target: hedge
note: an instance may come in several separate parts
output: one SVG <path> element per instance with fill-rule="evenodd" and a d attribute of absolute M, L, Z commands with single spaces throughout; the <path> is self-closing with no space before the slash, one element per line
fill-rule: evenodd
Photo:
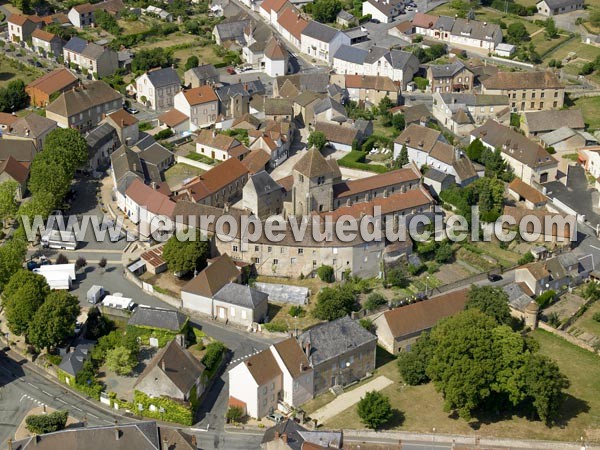
<path fill-rule="evenodd" d="M 26 426 L 27 430 L 35 434 L 44 434 L 58 431 L 65 428 L 68 417 L 68 411 L 62 411 L 58 410 L 49 414 L 31 415 L 26 418 Z"/>
<path fill-rule="evenodd" d="M 76 383 L 75 379 L 76 378 L 59 369 L 57 371 L 57 376 L 60 381 L 70 387 L 75 389 L 96 400 L 100 400 L 100 393 L 102 392 L 103 388 L 101 384 L 97 383 L 90 386 Z M 69 382 L 65 381 L 69 378 Z"/>
<path fill-rule="evenodd" d="M 126 329 L 127 333 L 131 333 L 140 338 L 140 343 L 143 345 L 149 345 L 149 339 L 153 337 L 158 339 L 158 344 L 159 348 L 166 346 L 169 342 L 173 340 L 179 332 L 142 326 L 127 325 Z M 187 322 L 180 333 L 187 334 L 186 330 Z"/>
<path fill-rule="evenodd" d="M 338 165 L 344 167 L 361 170 L 369 171 L 379 173 L 384 173 L 388 171 L 387 167 L 380 165 L 374 165 L 368 164 L 363 162 L 366 155 L 361 151 L 353 150 L 346 155 L 342 158 L 338 160 Z"/>
<path fill-rule="evenodd" d="M 165 397 L 156 397 L 152 398 L 140 391 L 134 390 L 134 405 L 133 412 L 144 417 L 152 418 L 177 423 L 188 426 L 192 426 L 194 415 L 192 405 L 185 402 L 181 402 Z M 156 411 L 150 411 L 150 405 L 156 406 Z M 158 410 L 161 408 L 165 409 L 163 413 Z M 138 409 L 140 404 L 142 405 L 142 410 Z"/>

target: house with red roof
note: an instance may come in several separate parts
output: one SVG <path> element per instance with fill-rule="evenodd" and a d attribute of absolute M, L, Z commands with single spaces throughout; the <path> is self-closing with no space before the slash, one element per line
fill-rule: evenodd
<path fill-rule="evenodd" d="M 175 206 L 175 202 L 170 199 L 171 192 L 166 183 L 153 183 L 149 185 L 144 184 L 140 179 L 135 179 L 128 187 L 125 194 L 125 206 L 124 211 L 130 220 L 134 223 L 139 225 L 139 231 L 142 236 L 149 236 L 154 230 L 154 226 L 153 222 L 157 216 L 172 218 Z"/>
<path fill-rule="evenodd" d="M 0 162 L 0 184 L 11 181 L 16 182 L 18 186 L 16 193 L 16 200 L 21 201 L 26 191 L 27 182 L 29 175 L 29 167 L 16 160 L 13 156 L 9 156 L 8 158 Z"/>

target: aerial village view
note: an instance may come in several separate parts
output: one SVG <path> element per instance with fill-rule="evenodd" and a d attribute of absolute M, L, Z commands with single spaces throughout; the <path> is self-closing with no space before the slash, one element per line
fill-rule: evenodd
<path fill-rule="evenodd" d="M 600 450 L 600 0 L 0 0 L 0 450 Z"/>

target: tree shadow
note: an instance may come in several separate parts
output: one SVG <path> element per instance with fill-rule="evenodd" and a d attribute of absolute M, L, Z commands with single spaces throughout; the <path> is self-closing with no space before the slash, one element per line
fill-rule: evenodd
<path fill-rule="evenodd" d="M 396 359 L 394 355 L 390 353 L 382 347 L 381 346 L 377 346 L 376 351 L 376 367 L 380 367 Z"/>
<path fill-rule="evenodd" d="M 386 423 L 385 428 L 389 428 L 388 429 L 401 427 L 404 423 L 406 418 L 404 413 L 401 411 L 397 409 L 392 409 L 392 416 L 388 422 Z"/>
<path fill-rule="evenodd" d="M 0 81 L 7 81 L 12 79 L 16 76 L 15 75 L 14 73 L 6 72 L 0 72 Z"/>
<path fill-rule="evenodd" d="M 268 306 L 268 316 L 269 320 L 272 320 L 279 312 L 282 308 L 282 306 L 277 304 L 269 303 Z"/>

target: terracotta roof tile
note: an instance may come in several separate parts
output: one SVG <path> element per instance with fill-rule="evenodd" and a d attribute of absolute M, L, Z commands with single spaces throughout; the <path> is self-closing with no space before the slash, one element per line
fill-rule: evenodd
<path fill-rule="evenodd" d="M 346 88 L 370 89 L 383 90 L 391 92 L 398 92 L 401 87 L 389 78 L 390 77 L 383 76 L 354 75 L 345 75 L 345 82 Z"/>
<path fill-rule="evenodd" d="M 197 202 L 217 192 L 226 186 L 234 182 L 248 173 L 248 169 L 236 158 L 230 158 L 215 167 L 201 175 L 195 177 L 182 187 L 182 191 L 187 191 L 193 199 Z"/>
<path fill-rule="evenodd" d="M 169 197 L 162 193 L 145 184 L 140 179 L 135 179 L 127 189 L 125 194 L 139 206 L 143 206 L 150 212 L 157 215 L 164 215 L 170 217 L 173 215 L 175 204 Z"/>
<path fill-rule="evenodd" d="M 547 197 L 539 191 L 533 187 L 525 183 L 518 178 L 516 178 L 508 185 L 508 189 L 513 191 L 525 199 L 535 204 L 545 203 L 548 201 L 548 197 Z"/>
<path fill-rule="evenodd" d="M 56 36 L 55 34 L 46 31 L 41 29 L 35 29 L 32 34 L 32 37 L 34 37 L 43 41 L 48 42 L 52 41 Z"/>
<path fill-rule="evenodd" d="M 265 169 L 265 167 L 270 160 L 270 155 L 265 151 L 261 149 L 256 149 L 258 150 L 253 150 L 241 161 L 247 168 L 250 173 L 253 174 Z"/>
<path fill-rule="evenodd" d="M 163 123 L 170 127 L 174 127 L 180 124 L 189 119 L 189 117 L 183 113 L 175 109 L 173 109 L 163 114 L 158 117 L 159 122 Z"/>
<path fill-rule="evenodd" d="M 65 68 L 61 68 L 53 71 L 38 78 L 27 85 L 27 88 L 35 88 L 49 95 L 64 89 L 78 82 L 78 78 Z"/>
<path fill-rule="evenodd" d="M 335 198 L 339 199 L 352 196 L 372 190 L 384 188 L 391 185 L 409 182 L 419 182 L 421 176 L 411 168 L 402 168 L 397 170 L 360 179 L 346 181 L 334 185 L 333 189 Z"/>
<path fill-rule="evenodd" d="M 196 88 L 190 89 L 182 92 L 187 102 L 192 106 L 219 100 L 213 88 L 207 85 L 203 85 Z"/>
<path fill-rule="evenodd" d="M 306 20 L 301 17 L 300 12 L 294 8 L 289 8 L 282 12 L 278 19 L 278 23 L 293 36 L 300 41 L 302 32 L 308 24 Z"/>
<path fill-rule="evenodd" d="M 191 280 L 182 288 L 182 292 L 186 292 L 209 298 L 211 298 L 224 286 L 230 282 L 235 282 L 240 275 L 240 271 L 232 260 L 226 253 L 215 259 L 212 263 Z"/>
<path fill-rule="evenodd" d="M 138 119 L 133 116 L 123 109 L 120 109 L 108 115 L 108 117 L 114 121 L 117 125 L 123 127 L 127 127 L 138 123 Z"/>
<path fill-rule="evenodd" d="M 482 83 L 485 89 L 530 89 L 559 88 L 564 88 L 554 73 L 547 71 L 538 71 L 534 72 L 499 72 L 482 81 Z"/>
<path fill-rule="evenodd" d="M 303 375 L 308 371 L 312 369 L 306 356 L 299 343 L 294 337 L 290 337 L 290 338 L 273 345 L 274 350 L 278 353 L 287 369 L 293 378 L 297 378 Z"/>
<path fill-rule="evenodd" d="M 261 386 L 267 383 L 276 377 L 281 375 L 281 371 L 273 355 L 269 349 L 265 350 L 252 356 L 243 362 L 253 377 L 256 383 Z"/>
<path fill-rule="evenodd" d="M 0 162 L 0 174 L 5 173 L 7 174 L 16 181 L 22 185 L 27 179 L 29 172 L 28 168 L 24 165 L 17 161 L 13 156 L 9 156 L 5 161 Z"/>

